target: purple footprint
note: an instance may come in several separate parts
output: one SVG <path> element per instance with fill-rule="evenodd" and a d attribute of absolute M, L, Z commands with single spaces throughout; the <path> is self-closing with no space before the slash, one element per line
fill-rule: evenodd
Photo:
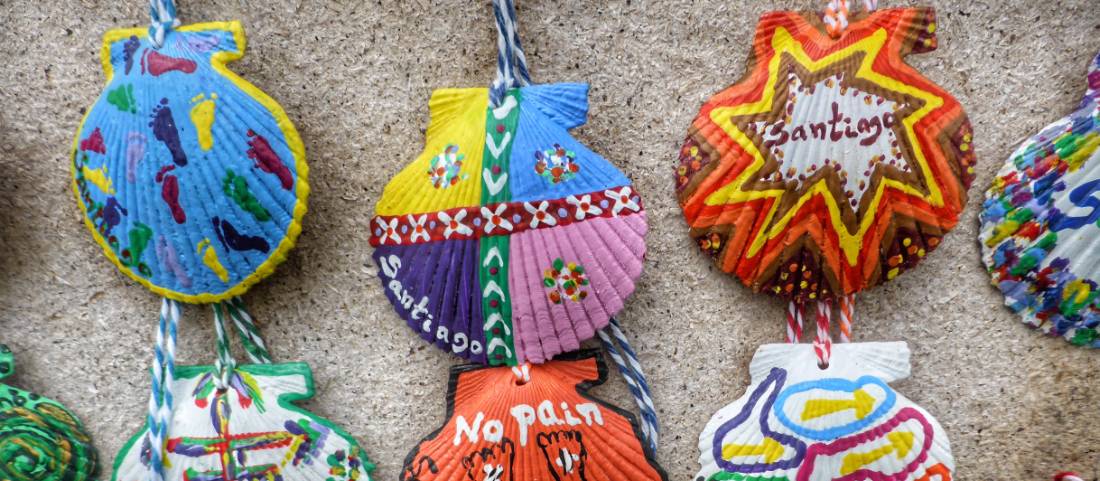
<path fill-rule="evenodd" d="M 140 46 L 140 41 L 136 36 L 132 36 L 124 43 L 123 47 L 125 63 L 125 74 L 129 74 L 132 68 L 135 53 Z"/>
<path fill-rule="evenodd" d="M 150 124 L 156 139 L 162 142 L 169 150 L 176 165 L 181 166 L 187 165 L 187 158 L 185 153 L 182 148 L 179 135 L 170 109 L 168 106 L 168 99 L 163 97 L 159 104 L 153 110 L 152 120 Z"/>
<path fill-rule="evenodd" d="M 263 237 L 257 236 L 251 236 L 239 233 L 236 229 L 229 221 L 214 217 L 212 221 L 217 236 L 223 245 L 227 250 L 242 251 L 256 250 L 265 253 L 269 251 L 269 244 Z"/>

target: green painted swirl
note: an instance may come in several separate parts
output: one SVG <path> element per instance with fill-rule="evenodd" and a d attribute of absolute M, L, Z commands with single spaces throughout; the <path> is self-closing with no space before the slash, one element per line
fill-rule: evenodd
<path fill-rule="evenodd" d="M 84 481 L 93 479 L 97 469 L 97 455 L 89 437 L 75 416 L 57 402 L 11 386 L 0 384 L 0 481 Z M 10 349 L 0 344 L 0 378 L 13 371 Z"/>

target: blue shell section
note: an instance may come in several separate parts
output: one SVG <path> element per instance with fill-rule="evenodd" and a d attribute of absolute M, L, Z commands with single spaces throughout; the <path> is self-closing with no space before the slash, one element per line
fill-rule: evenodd
<path fill-rule="evenodd" d="M 280 243 L 299 229 L 294 220 L 299 174 L 290 145 L 274 113 L 211 65 L 212 56 L 221 52 L 223 60 L 232 60 L 242 53 L 232 30 L 199 28 L 194 31 L 171 30 L 160 49 L 153 49 L 146 35 L 128 36 L 112 42 L 108 48 L 114 75 L 82 124 L 73 158 L 75 187 L 100 244 L 113 252 L 122 271 L 169 297 L 200 296 L 200 301 L 225 293 L 246 280 L 245 287 L 259 279 L 251 277 L 273 256 L 281 256 Z"/>
<path fill-rule="evenodd" d="M 588 107 L 587 98 L 588 84 L 565 83 L 535 85 L 520 88 L 521 109 L 509 167 L 509 185 L 513 201 L 526 202 L 548 199 L 555 199 L 629 185 L 630 180 L 609 162 L 570 136 L 567 130 L 585 124 Z M 573 153 L 573 163 L 577 164 L 578 170 L 573 177 L 556 182 L 536 171 L 537 153 L 553 150 L 556 146 Z"/>

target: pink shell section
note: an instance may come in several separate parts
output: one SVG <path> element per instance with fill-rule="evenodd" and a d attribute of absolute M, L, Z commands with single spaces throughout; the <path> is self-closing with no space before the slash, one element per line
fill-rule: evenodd
<path fill-rule="evenodd" d="M 644 239 L 647 229 L 646 215 L 644 211 L 632 215 L 596 219 L 553 228 L 527 231 L 511 237 L 509 287 L 514 300 L 512 315 L 517 362 L 542 363 L 561 353 L 579 350 L 581 341 L 594 337 L 596 332 L 607 325 L 610 317 L 622 309 L 626 300 L 635 289 L 635 281 L 642 272 L 645 249 Z M 559 257 L 572 260 L 585 267 L 589 280 L 590 295 L 580 302 L 565 301 L 560 304 L 551 303 L 543 282 L 543 270 Z"/>

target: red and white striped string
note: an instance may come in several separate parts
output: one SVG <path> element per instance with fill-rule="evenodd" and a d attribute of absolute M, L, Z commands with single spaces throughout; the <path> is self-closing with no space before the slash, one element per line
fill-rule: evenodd
<path fill-rule="evenodd" d="M 1054 478 L 1055 481 L 1085 481 L 1077 473 L 1071 472 L 1060 472 L 1055 475 Z"/>
<path fill-rule="evenodd" d="M 828 367 L 831 356 L 832 344 L 831 329 L 833 314 L 833 302 L 829 300 L 816 302 L 815 326 L 816 330 L 813 342 L 813 346 L 820 367 L 824 368 Z M 852 336 L 852 321 L 854 317 L 855 295 L 851 294 L 840 298 L 838 305 L 838 325 L 840 333 L 840 342 L 845 343 L 851 342 Z M 800 343 L 804 333 L 804 306 L 796 301 L 790 301 L 786 315 L 787 319 L 787 343 Z"/>
<path fill-rule="evenodd" d="M 854 314 L 855 294 L 850 294 L 840 298 L 839 307 L 839 320 L 838 324 L 840 333 L 840 342 L 844 343 L 851 342 L 852 334 L 852 325 Z"/>
<path fill-rule="evenodd" d="M 789 304 L 787 314 L 787 342 L 794 344 L 800 343 L 803 333 L 803 320 L 802 309 L 800 305 L 792 300 Z"/>
<path fill-rule="evenodd" d="M 825 24 L 827 33 L 833 38 L 837 38 L 841 36 L 848 25 L 848 17 L 850 12 L 848 0 L 829 0 L 824 11 L 822 19 Z M 863 0 L 862 2 L 864 7 L 867 12 L 873 12 L 877 7 L 877 0 Z"/>
<path fill-rule="evenodd" d="M 819 301 L 817 304 L 817 312 L 816 321 L 817 331 L 813 343 L 813 347 L 818 360 L 819 367 L 823 369 L 829 367 L 829 361 L 831 356 L 832 342 L 830 331 L 831 321 L 831 303 L 827 301 Z"/>

